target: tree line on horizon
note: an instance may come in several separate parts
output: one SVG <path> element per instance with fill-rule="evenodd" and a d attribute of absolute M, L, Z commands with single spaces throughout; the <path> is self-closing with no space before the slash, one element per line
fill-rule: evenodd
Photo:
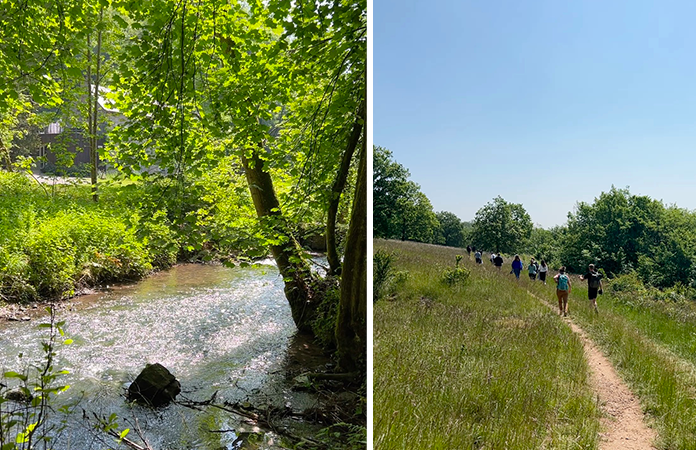
<path fill-rule="evenodd" d="M 628 187 L 621 189 L 613 186 L 608 192 L 602 192 L 592 203 L 578 202 L 574 211 L 569 212 L 566 224 L 546 229 L 535 226 L 522 204 L 509 203 L 499 196 L 480 208 L 471 222 L 462 221 L 453 213 L 446 211 L 435 212 L 430 201 L 417 184 L 410 179 L 409 170 L 394 160 L 392 152 L 382 147 L 374 146 L 373 159 L 373 236 L 377 238 L 405 240 L 464 248 L 468 245 L 487 251 L 524 254 L 545 260 L 555 269 L 564 264 L 570 272 L 582 272 L 591 262 L 601 268 L 611 277 L 631 273 L 638 276 L 645 284 L 660 288 L 679 286 L 696 289 L 696 212 L 644 196 L 631 194 Z"/>

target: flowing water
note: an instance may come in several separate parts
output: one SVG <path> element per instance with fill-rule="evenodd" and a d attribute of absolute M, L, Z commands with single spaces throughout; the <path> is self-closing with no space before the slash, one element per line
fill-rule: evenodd
<path fill-rule="evenodd" d="M 60 346 L 55 367 L 71 371 L 63 381 L 72 387 L 60 396 L 60 402 L 79 401 L 79 405 L 61 439 L 58 448 L 81 449 L 115 447 L 113 440 L 91 429 L 92 422 L 83 419 L 83 410 L 107 417 L 115 412 L 121 428 L 134 428 L 135 419 L 154 449 L 231 449 L 240 430 L 252 431 L 238 417 L 214 408 L 199 412 L 175 404 L 156 410 L 128 405 L 123 396 L 125 389 L 147 363 L 160 363 L 169 369 L 182 384 L 182 398 L 203 401 L 218 391 L 216 403 L 249 401 L 258 406 L 263 402 L 300 411 L 312 405 L 314 400 L 310 395 L 291 391 L 285 373 L 290 354 L 304 345 L 299 341 L 277 269 L 270 260 L 266 265 L 233 269 L 210 265 L 182 265 L 154 275 L 134 285 L 114 288 L 108 292 L 80 297 L 68 308 L 58 312 L 57 320 L 66 320 L 65 335 L 75 341 L 71 346 Z M 40 342 L 48 333 L 37 326 L 41 318 L 28 323 L 8 323 L 0 327 L 0 370 L 13 370 L 41 356 Z M 263 436 L 263 448 L 277 448 L 272 433 Z"/>

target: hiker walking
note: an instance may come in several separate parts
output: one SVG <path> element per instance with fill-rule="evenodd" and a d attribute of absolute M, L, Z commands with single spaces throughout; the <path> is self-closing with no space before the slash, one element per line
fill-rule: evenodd
<path fill-rule="evenodd" d="M 571 284 L 569 276 L 565 272 L 567 267 L 563 266 L 560 269 L 558 274 L 554 276 L 554 280 L 557 285 L 556 293 L 558 298 L 560 315 L 567 316 L 567 306 L 569 294 L 571 290 Z"/>
<path fill-rule="evenodd" d="M 530 263 L 528 267 L 528 273 L 530 280 L 535 281 L 536 279 L 538 268 L 536 262 L 534 258 L 531 258 Z"/>
<path fill-rule="evenodd" d="M 470 245 L 467 245 L 466 249 L 468 254 L 468 258 L 470 259 L 472 249 Z"/>
<path fill-rule="evenodd" d="M 538 270 L 539 274 L 539 278 L 546 286 L 546 276 L 548 271 L 548 267 L 544 259 L 541 259 L 541 264 Z"/>
<path fill-rule="evenodd" d="M 476 251 L 474 257 L 475 255 L 475 260 L 477 264 L 482 264 L 482 255 L 480 251 Z"/>
<path fill-rule="evenodd" d="M 493 262 L 497 269 L 500 270 L 501 270 L 504 261 L 500 253 L 493 258 Z"/>
<path fill-rule="evenodd" d="M 588 272 L 580 276 L 581 281 L 588 280 L 588 297 L 594 309 L 595 313 L 598 313 L 597 302 L 597 295 L 602 293 L 602 274 L 596 271 L 594 264 L 589 264 L 588 268 Z"/>
<path fill-rule="evenodd" d="M 520 259 L 519 255 L 515 255 L 512 264 L 512 270 L 516 277 L 518 281 L 522 270 L 523 266 L 523 265 Z"/>

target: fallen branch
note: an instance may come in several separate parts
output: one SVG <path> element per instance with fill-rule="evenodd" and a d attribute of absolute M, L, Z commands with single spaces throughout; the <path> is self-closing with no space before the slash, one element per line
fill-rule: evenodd
<path fill-rule="evenodd" d="M 320 380 L 333 380 L 340 381 L 349 380 L 353 380 L 359 376 L 358 372 L 340 373 L 324 373 L 321 372 L 317 373 L 309 373 L 303 374 L 311 379 Z"/>

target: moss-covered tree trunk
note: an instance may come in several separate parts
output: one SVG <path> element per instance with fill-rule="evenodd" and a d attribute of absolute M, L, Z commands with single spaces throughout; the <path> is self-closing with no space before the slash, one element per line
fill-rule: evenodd
<path fill-rule="evenodd" d="M 271 251 L 285 284 L 284 291 L 290 305 L 293 319 L 299 330 L 303 332 L 311 332 L 311 322 L 316 306 L 311 294 L 311 272 L 309 267 L 300 256 L 301 250 L 290 234 L 287 223 L 282 214 L 270 174 L 264 167 L 264 162 L 260 157 L 259 152 L 261 147 L 254 150 L 251 157 L 242 156 L 242 161 L 247 181 L 255 208 L 260 221 L 274 237 L 278 237 L 279 244 L 271 245 Z"/>
<path fill-rule="evenodd" d="M 354 152 L 359 142 L 365 118 L 365 102 L 363 99 L 355 119 L 350 136 L 343 154 L 340 167 L 331 189 L 331 196 L 328 208 L 326 232 L 327 258 L 329 265 L 329 275 L 338 275 L 341 271 L 341 264 L 337 249 L 336 238 L 336 219 L 340 202 L 340 198 L 344 190 Z"/>
<path fill-rule="evenodd" d="M 357 369 L 365 362 L 366 352 L 367 285 L 367 178 L 366 135 L 363 129 L 363 139 L 359 165 L 359 169 L 355 195 L 347 239 L 341 281 L 341 292 L 336 332 L 339 366 L 343 371 L 353 371 Z"/>

